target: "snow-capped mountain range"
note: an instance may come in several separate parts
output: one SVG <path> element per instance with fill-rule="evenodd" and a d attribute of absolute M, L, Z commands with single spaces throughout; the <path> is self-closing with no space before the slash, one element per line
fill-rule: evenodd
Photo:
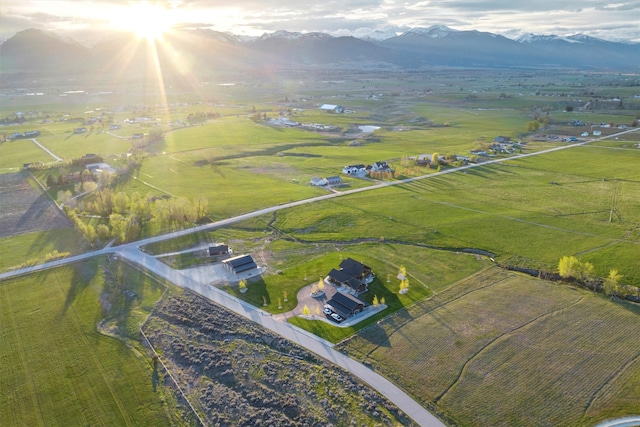
<path fill-rule="evenodd" d="M 257 37 L 240 36 L 208 29 L 182 30 L 177 34 L 166 33 L 164 37 L 166 45 L 170 45 L 173 54 L 164 51 L 160 43 L 157 50 L 160 63 L 175 64 L 176 51 L 195 70 L 210 69 L 213 63 L 217 68 L 284 67 L 296 66 L 342 68 L 415 69 L 438 66 L 485 67 L 553 68 L 632 70 L 640 70 L 640 43 L 611 42 L 580 34 L 566 36 L 523 34 L 515 40 L 489 32 L 455 30 L 445 26 L 436 25 L 426 28 L 414 28 L 399 34 L 392 30 L 372 32 L 359 38 L 348 36 L 335 36 L 320 32 L 303 33 L 280 30 Z M 130 43 L 131 35 L 100 42 L 90 48 L 47 32 L 31 29 L 20 32 L 0 45 L 0 72 L 13 72 L 34 73 L 108 70 L 122 54 L 123 45 L 134 46 L 136 50 L 126 55 L 143 58 L 149 48 L 145 43 Z M 146 66 L 139 61 L 131 66 L 142 70 Z"/>

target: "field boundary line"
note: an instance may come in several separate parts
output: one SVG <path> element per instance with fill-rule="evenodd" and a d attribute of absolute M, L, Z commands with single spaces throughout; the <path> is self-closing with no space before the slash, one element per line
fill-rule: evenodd
<path fill-rule="evenodd" d="M 608 385 L 617 380 L 628 367 L 633 364 L 640 359 L 640 351 L 633 359 L 629 361 L 623 366 L 611 375 L 593 394 L 587 403 L 583 412 L 583 416 L 586 416 L 593 404 L 600 396 L 601 391 L 607 387 Z"/>
<path fill-rule="evenodd" d="M 580 303 L 585 298 L 582 295 L 578 300 L 566 306 L 546 312 L 515 328 L 501 334 L 491 340 L 468 359 L 464 364 L 457 377 L 452 384 L 448 387 L 439 395 L 434 399 L 434 403 L 438 403 L 447 393 L 459 383 L 465 372 L 469 364 L 473 362 L 478 356 L 490 347 L 497 342 L 501 342 L 510 337 L 513 333 L 529 326 L 541 319 L 551 316 L 559 312 L 570 308 Z"/>

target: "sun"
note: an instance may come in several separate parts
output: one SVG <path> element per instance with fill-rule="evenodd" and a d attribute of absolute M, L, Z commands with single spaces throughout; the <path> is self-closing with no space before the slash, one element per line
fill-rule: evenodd
<path fill-rule="evenodd" d="M 161 38 L 163 34 L 170 30 L 174 23 L 170 11 L 156 4 L 152 4 L 143 2 L 130 5 L 125 12 L 112 20 L 112 25 L 122 30 L 133 32 L 136 36 L 149 40 L 153 40 Z"/>

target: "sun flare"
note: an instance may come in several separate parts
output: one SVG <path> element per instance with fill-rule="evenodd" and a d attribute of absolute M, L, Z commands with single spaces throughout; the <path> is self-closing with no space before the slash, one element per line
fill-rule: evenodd
<path fill-rule="evenodd" d="M 153 40 L 160 38 L 165 33 L 171 29 L 173 23 L 170 11 L 158 5 L 148 4 L 147 2 L 134 4 L 127 8 L 126 14 L 119 16 L 113 20 L 113 26 L 123 30 L 135 33 L 137 37 Z"/>

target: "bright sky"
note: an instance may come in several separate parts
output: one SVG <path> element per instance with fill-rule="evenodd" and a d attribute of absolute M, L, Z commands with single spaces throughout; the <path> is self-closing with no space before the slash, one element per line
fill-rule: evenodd
<path fill-rule="evenodd" d="M 428 27 L 432 25 L 445 25 L 458 30 L 475 30 L 492 32 L 513 38 L 522 33 L 567 35 L 579 33 L 614 41 L 629 40 L 640 42 L 640 0 L 626 0 L 426 0 L 230 0 L 0 0 L 0 39 L 6 39 L 27 28 L 36 28 L 75 38 L 80 41 L 96 40 L 105 36 L 95 36 L 97 30 L 104 35 L 113 30 L 135 31 L 141 36 L 154 37 L 171 26 L 201 27 L 243 35 L 257 35 L 278 30 L 305 32 L 320 31 L 336 35 L 349 35 L 362 36 L 376 30 L 401 32 L 413 27 Z"/>

